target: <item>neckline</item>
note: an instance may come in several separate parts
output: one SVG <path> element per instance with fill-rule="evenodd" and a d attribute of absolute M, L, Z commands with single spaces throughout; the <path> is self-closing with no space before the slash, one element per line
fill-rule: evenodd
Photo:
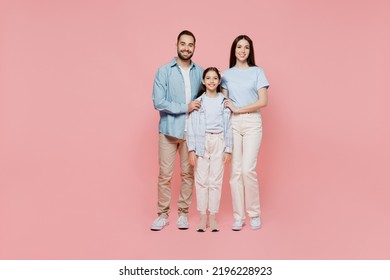
<path fill-rule="evenodd" d="M 239 68 L 235 66 L 234 67 L 235 69 L 241 71 L 245 71 L 252 68 L 254 66 L 248 66 L 247 68 L 241 69 L 243 68 Z"/>

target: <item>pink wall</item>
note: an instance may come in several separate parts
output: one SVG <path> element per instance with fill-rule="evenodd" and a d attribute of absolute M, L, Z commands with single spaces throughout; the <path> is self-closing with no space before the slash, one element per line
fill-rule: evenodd
<path fill-rule="evenodd" d="M 390 259 L 390 218 L 388 162 L 390 158 L 389 91 L 390 40 L 388 34 L 390 4 L 385 1 L 286 1 L 198 1 L 194 2 L 172 1 L 98 1 L 0 0 L 0 259 Z M 254 232 L 246 228 L 239 233 L 229 230 L 232 220 L 229 186 L 225 180 L 220 217 L 222 232 L 200 234 L 194 231 L 199 218 L 194 204 L 190 216 L 191 230 L 181 232 L 175 228 L 176 204 L 172 204 L 171 225 L 161 232 L 151 232 L 148 227 L 156 216 L 157 144 L 158 113 L 153 108 L 151 94 L 155 70 L 175 55 L 176 36 L 183 29 L 192 30 L 198 38 L 194 61 L 205 67 L 213 65 L 223 69 L 227 68 L 230 44 L 237 35 L 246 33 L 254 40 L 257 63 L 264 68 L 271 84 L 269 107 L 263 110 L 264 136 L 258 169 L 260 174 L 263 229 Z M 177 188 L 178 177 L 173 181 Z"/>

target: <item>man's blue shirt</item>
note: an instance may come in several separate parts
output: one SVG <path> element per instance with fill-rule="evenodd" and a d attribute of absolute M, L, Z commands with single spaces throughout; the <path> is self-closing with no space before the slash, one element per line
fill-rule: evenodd
<path fill-rule="evenodd" d="M 160 67 L 157 71 L 155 77 L 152 96 L 155 109 L 160 112 L 159 132 L 171 136 L 181 139 L 184 139 L 184 132 L 185 128 L 186 114 L 188 111 L 188 105 L 186 102 L 184 78 L 178 65 L 175 57 L 170 62 Z M 191 62 L 190 68 L 191 100 L 194 100 L 199 88 L 201 81 L 203 72 L 203 68 Z"/>

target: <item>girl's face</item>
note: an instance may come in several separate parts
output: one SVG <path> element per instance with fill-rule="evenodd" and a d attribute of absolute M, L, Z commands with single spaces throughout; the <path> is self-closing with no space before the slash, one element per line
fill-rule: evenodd
<path fill-rule="evenodd" d="M 235 52 L 236 60 L 242 62 L 246 62 L 246 61 L 248 58 L 250 51 L 250 45 L 248 41 L 244 39 L 242 39 L 237 43 Z"/>
<path fill-rule="evenodd" d="M 220 84 L 220 80 L 218 75 L 219 74 L 214 71 L 208 71 L 205 75 L 204 79 L 202 81 L 208 91 L 215 91 L 219 84 Z"/>

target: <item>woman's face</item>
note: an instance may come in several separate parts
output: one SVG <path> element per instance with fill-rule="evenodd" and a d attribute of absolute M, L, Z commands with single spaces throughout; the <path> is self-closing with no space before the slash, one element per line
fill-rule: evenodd
<path fill-rule="evenodd" d="M 248 41 L 244 39 L 242 39 L 237 43 L 236 47 L 235 56 L 236 56 L 236 60 L 242 62 L 246 62 L 246 61 L 248 58 L 250 51 L 250 45 Z"/>

